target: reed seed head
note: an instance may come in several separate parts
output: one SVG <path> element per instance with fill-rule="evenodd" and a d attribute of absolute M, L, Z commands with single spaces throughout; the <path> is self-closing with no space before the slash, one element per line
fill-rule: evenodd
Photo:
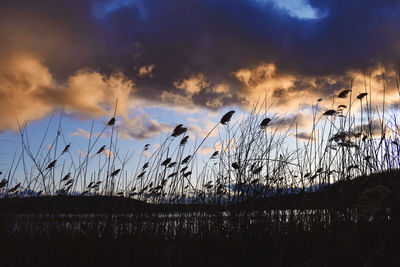
<path fill-rule="evenodd" d="M 235 110 L 234 112 L 233 110 L 228 112 L 221 118 L 220 122 L 221 124 L 226 125 L 230 121 L 232 117 L 235 112 Z"/>

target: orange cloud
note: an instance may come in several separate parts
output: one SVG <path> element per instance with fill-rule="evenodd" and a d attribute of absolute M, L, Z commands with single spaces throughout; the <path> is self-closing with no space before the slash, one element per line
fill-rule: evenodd
<path fill-rule="evenodd" d="M 148 65 L 142 66 L 140 67 L 138 73 L 139 77 L 148 77 L 153 78 L 153 77 L 152 73 L 154 68 L 155 68 L 155 66 L 153 63 L 152 65 Z"/>
<path fill-rule="evenodd" d="M 0 68 L 0 97 L 1 101 L 0 110 L 0 132 L 9 129 L 18 130 L 17 120 L 22 123 L 28 120 L 33 120 L 42 118 L 50 113 L 53 109 L 55 105 L 48 103 L 47 94 L 54 94 L 53 81 L 52 76 L 47 68 L 38 60 L 30 55 L 22 54 L 17 54 L 9 58 L 3 59 Z"/>
<path fill-rule="evenodd" d="M 21 53 L 17 53 L 2 59 L 0 66 L 0 97 L 2 100 L 0 107 L 0 131 L 9 130 L 18 130 L 18 121 L 22 123 L 27 121 L 40 119 L 50 114 L 60 108 L 64 108 L 67 113 L 79 114 L 83 117 L 95 117 L 103 115 L 109 115 L 113 113 L 116 100 L 118 98 L 118 114 L 126 114 L 128 110 L 129 98 L 134 89 L 134 83 L 118 73 L 110 76 L 105 76 L 95 72 L 80 70 L 68 79 L 66 85 L 59 85 L 52 75 L 49 69 L 45 66 L 41 60 L 36 57 L 29 54 Z"/>
<path fill-rule="evenodd" d="M 388 105 L 399 103 L 399 93 L 396 87 L 395 79 L 396 74 L 393 70 L 387 69 L 379 65 L 364 74 L 359 70 L 355 70 L 349 71 L 343 75 L 313 76 L 295 75 L 279 72 L 274 63 L 261 63 L 257 66 L 249 69 L 241 69 L 234 73 L 235 77 L 241 82 L 244 88 L 238 92 L 245 99 L 248 107 L 254 105 L 254 103 L 266 100 L 267 106 L 271 105 L 271 111 L 294 113 L 304 106 L 311 106 L 317 104 L 318 99 L 323 99 L 318 104 L 322 109 L 330 109 L 342 104 L 349 106 L 349 98 L 341 99 L 336 97 L 343 89 L 350 89 L 351 80 L 353 79 L 352 90 L 353 101 L 361 93 L 366 91 L 369 93 L 368 100 L 370 100 L 373 108 L 382 104 L 383 94 Z M 353 108 L 358 109 L 361 101 L 354 101 Z"/>

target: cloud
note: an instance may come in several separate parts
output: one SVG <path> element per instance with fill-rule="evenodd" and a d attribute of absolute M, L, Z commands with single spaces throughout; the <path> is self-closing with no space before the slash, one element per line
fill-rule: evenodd
<path fill-rule="evenodd" d="M 125 114 L 128 110 L 128 103 L 130 94 L 133 90 L 134 83 L 118 73 L 107 76 L 96 72 L 91 72 L 82 70 L 72 75 L 64 85 L 57 84 L 49 70 L 38 58 L 29 54 L 20 53 L 18 54 L 13 54 L 7 57 L 3 57 L 0 66 L 0 99 L 2 99 L 0 107 L 0 132 L 9 129 L 14 130 L 18 130 L 17 120 L 21 123 L 26 121 L 40 119 L 59 109 L 64 108 L 66 113 L 78 115 L 81 117 L 98 117 L 104 115 L 110 115 L 113 113 L 116 101 L 118 98 L 118 110 L 119 114 Z"/>
<path fill-rule="evenodd" d="M 306 132 L 300 132 L 296 134 L 295 137 L 301 140 L 306 142 L 315 141 L 315 138 L 310 134 L 312 133 Z"/>
<path fill-rule="evenodd" d="M 147 115 L 142 113 L 130 115 L 125 113 L 117 118 L 116 128 L 120 139 L 129 139 L 144 140 L 161 134 L 169 131 L 172 127 L 166 124 L 158 122 L 158 121 L 153 119 L 149 119 Z M 90 137 L 90 132 L 80 128 L 78 128 L 70 134 L 70 137 L 76 136 L 89 139 Z M 106 131 L 101 134 L 100 138 L 105 138 L 110 136 L 110 131 Z M 92 136 L 99 136 L 100 133 L 93 133 Z"/>
<path fill-rule="evenodd" d="M 140 67 L 138 73 L 139 77 L 143 78 L 144 77 L 148 77 L 152 78 L 153 76 L 152 77 L 152 72 L 155 66 L 155 65 L 151 64 L 153 65 L 148 65 L 142 66 Z"/>
<path fill-rule="evenodd" d="M 353 127 L 352 132 L 355 133 L 360 133 L 369 137 L 381 137 L 382 135 L 386 135 L 390 132 L 390 128 L 387 127 L 386 123 L 384 123 L 380 120 L 376 119 L 367 123 L 359 124 Z"/>
<path fill-rule="evenodd" d="M 165 91 L 161 93 L 161 98 L 162 102 L 167 103 L 174 106 L 179 110 L 179 107 L 184 110 L 188 110 L 195 107 L 192 99 L 191 97 L 187 95 L 183 95 L 179 93 L 176 93 Z"/>
<path fill-rule="evenodd" d="M 131 139 L 144 140 L 158 135 L 162 133 L 168 132 L 172 128 L 169 124 L 161 123 L 154 119 L 149 119 L 146 114 L 136 114 L 133 116 L 123 116 L 121 123 L 118 124 L 118 129 L 121 139 Z"/>
<path fill-rule="evenodd" d="M 61 0 L 17 1 L 5 0 L 0 11 L 0 97 L 0 131 L 17 128 L 15 120 L 33 120 L 42 118 L 57 109 L 65 108 L 68 113 L 92 117 L 111 113 L 116 99 L 121 113 L 127 113 L 132 98 L 145 100 L 157 104 L 179 106 L 194 110 L 197 106 L 215 110 L 226 106 L 237 105 L 249 107 L 260 98 L 260 92 L 269 92 L 267 101 L 274 101 L 281 108 L 297 109 L 303 104 L 312 105 L 320 97 L 326 99 L 349 85 L 352 78 L 351 72 L 364 69 L 367 73 L 382 66 L 390 73 L 394 61 L 400 57 L 400 24 L 398 18 L 400 2 L 391 0 L 376 1 L 372 0 L 359 1 L 315 0 L 304 1 L 305 5 L 315 13 L 314 19 L 301 19 L 270 1 L 238 0 L 178 0 L 174 1 L 154 0 Z M 155 133 L 160 131 L 160 122 L 147 122 L 149 130 Z M 131 136 L 148 136 L 138 131 Z M 330 101 L 322 101 L 321 105 L 328 106 Z M 397 99 L 388 98 L 394 105 Z"/>
<path fill-rule="evenodd" d="M 73 132 L 68 136 L 73 137 L 75 136 L 84 138 L 89 139 L 91 136 L 90 132 L 87 131 L 83 129 L 79 128 L 77 128 L 76 131 Z M 100 137 L 103 138 L 104 138 L 108 137 L 107 133 L 103 132 Z M 100 135 L 100 133 L 92 133 L 92 137 L 96 137 Z"/>
<path fill-rule="evenodd" d="M 216 123 L 211 121 L 207 118 L 203 119 L 189 119 L 190 122 L 188 126 L 189 128 L 189 135 L 190 133 L 192 139 L 196 139 L 197 137 L 204 138 L 208 135 L 209 139 L 210 138 L 218 136 L 218 132 L 217 129 L 212 130 L 215 127 Z"/>
<path fill-rule="evenodd" d="M 139 1 L 113 0 L 58 1 L 56 5 L 51 0 L 31 1 L 22 1 L 17 4 L 13 1 L 6 1 L 2 10 L 2 20 L 9 23 L 2 23 L 2 33 L 7 35 L 8 46 L 17 44 L 16 49 L 27 49 L 46 57 L 46 61 L 56 73 L 74 72 L 84 67 L 105 68 L 114 65 L 120 68 L 132 69 L 133 65 L 143 66 L 155 64 L 157 68 L 155 76 L 166 85 L 171 85 L 180 76 L 184 78 L 196 73 L 202 73 L 217 80 L 240 68 L 248 68 L 261 61 L 276 62 L 283 71 L 306 74 L 344 72 L 350 67 L 360 68 L 380 61 L 391 62 L 400 54 L 397 48 L 399 43 L 399 24 L 397 18 L 400 6 L 397 1 L 385 0 L 378 3 L 372 0 L 360 1 L 311 0 L 304 2 L 318 13 L 325 13 L 323 17 L 303 20 L 296 18 L 270 1 L 236 0 L 213 1 L 195 0 L 191 1 L 179 0 L 170 3 L 160 0 Z M 74 19 L 70 17 L 71 11 L 75 14 Z M 36 36 L 38 30 L 41 38 Z"/>
<path fill-rule="evenodd" d="M 111 158 L 114 157 L 114 153 L 110 150 L 108 149 L 103 150 L 102 152 L 107 158 Z"/>
<path fill-rule="evenodd" d="M 209 87 L 210 85 L 203 74 L 198 74 L 198 75 L 190 77 L 190 78 L 174 82 L 174 86 L 182 91 L 187 95 L 192 96 L 196 94 L 199 94 L 203 88 Z"/>
<path fill-rule="evenodd" d="M 70 137 L 76 136 L 85 138 L 89 139 L 90 138 L 90 134 L 89 132 L 84 130 L 80 128 L 77 128 L 76 131 L 70 134 Z"/>
<path fill-rule="evenodd" d="M 40 119 L 52 111 L 53 107 L 47 103 L 46 96 L 53 93 L 53 82 L 52 77 L 48 69 L 37 60 L 29 55 L 18 54 L 11 58 L 2 59 L 0 67 L 0 97 L 1 101 L 0 108 L 0 131 L 8 129 L 18 130 L 17 119 L 21 124 L 28 120 Z"/>
<path fill-rule="evenodd" d="M 204 146 L 205 147 L 201 147 L 198 151 L 199 154 L 204 155 L 211 154 L 215 151 L 212 147 Z"/>
<path fill-rule="evenodd" d="M 163 91 L 161 96 L 162 102 L 179 106 L 183 109 L 187 108 L 192 110 L 201 107 L 208 108 L 214 110 L 230 104 L 238 102 L 237 96 L 233 94 L 229 86 L 223 83 L 212 83 L 212 81 L 202 73 L 198 73 L 187 78 L 174 81 L 173 85 L 176 90 L 170 91 Z"/>
<path fill-rule="evenodd" d="M 63 91 L 58 98 L 62 101 L 62 105 L 69 111 L 79 112 L 81 114 L 85 114 L 89 116 L 98 116 L 113 112 L 117 99 L 117 112 L 124 115 L 128 110 L 128 103 L 130 94 L 133 90 L 134 84 L 132 81 L 128 80 L 120 73 L 113 74 L 107 77 L 96 72 L 89 72 L 81 70 L 69 78 L 67 86 Z"/>

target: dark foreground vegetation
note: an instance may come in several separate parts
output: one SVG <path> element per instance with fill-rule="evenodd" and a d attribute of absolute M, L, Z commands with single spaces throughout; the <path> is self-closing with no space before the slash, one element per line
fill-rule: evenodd
<path fill-rule="evenodd" d="M 298 132 L 296 118 L 288 119 L 269 113 L 265 103 L 257 106 L 241 121 L 232 122 L 234 111 L 227 112 L 202 139 L 198 140 L 188 149 L 189 140 L 188 129 L 179 123 L 158 147 L 150 153 L 150 145 L 146 144 L 137 161 L 137 166 L 128 171 L 131 155 L 120 155 L 118 149 L 118 129 L 115 114 L 97 135 L 91 128 L 87 149 L 77 161 L 70 152 L 71 144 L 66 142 L 60 122 L 55 136 L 47 150 L 43 149 L 48 133 L 48 128 L 40 145 L 36 150 L 30 146 L 26 127 L 20 128 L 21 146 L 8 171 L 0 175 L 0 266 L 400 266 L 400 255 L 400 132 L 397 109 L 385 109 L 385 87 L 383 93 L 382 109 L 372 107 L 371 88 L 354 96 L 351 87 L 332 96 L 332 109 L 321 110 L 319 98 L 312 107 L 312 131 L 306 134 Z M 198 152 L 216 130 L 219 137 L 210 155 L 200 157 Z M 287 138 L 292 138 L 292 145 L 286 145 Z M 105 132 L 109 140 L 103 145 Z M 16 173 L 23 173 L 25 177 L 17 177 Z"/>
<path fill-rule="evenodd" d="M 1 266 L 398 266 L 400 251 L 400 222 L 398 212 L 392 213 L 385 210 L 377 210 L 372 213 L 359 215 L 353 210 L 326 210 L 282 212 L 274 211 L 212 213 L 208 212 L 180 213 L 176 215 L 145 214 L 129 216 L 117 215 L 65 215 L 21 216 L 15 215 L 1 216 L 1 231 L 0 250 L 2 251 Z"/>
<path fill-rule="evenodd" d="M 335 183 L 315 192 L 301 192 L 261 199 L 250 199 L 245 202 L 224 206 L 212 204 L 152 204 L 122 197 L 100 196 L 48 196 L 24 198 L 5 198 L 0 200 L 0 230 L 1 266 L 195 266 L 397 266 L 400 262 L 400 191 L 398 171 L 387 172 Z"/>

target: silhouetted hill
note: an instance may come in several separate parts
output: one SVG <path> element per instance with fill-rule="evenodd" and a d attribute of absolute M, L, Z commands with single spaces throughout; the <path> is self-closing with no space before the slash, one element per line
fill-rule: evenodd
<path fill-rule="evenodd" d="M 305 190 L 297 193 L 276 195 L 266 199 L 260 200 L 255 199 L 247 201 L 246 206 L 259 208 L 282 209 L 310 209 L 333 208 L 339 209 L 348 208 L 358 208 L 362 207 L 377 208 L 400 208 L 400 170 L 391 171 L 356 177 L 355 179 L 349 180 L 342 180 L 330 185 L 321 186 L 319 190 L 312 192 Z"/>
<path fill-rule="evenodd" d="M 335 209 L 354 208 L 400 208 L 400 171 L 389 171 L 389 172 L 377 173 L 367 176 L 361 176 L 351 180 L 341 181 L 322 187 L 314 193 L 306 190 L 296 193 L 291 193 L 279 194 L 266 198 L 261 199 L 257 198 L 249 199 L 238 204 L 231 204 L 228 208 L 249 210 L 256 209 L 322 209 L 331 208 Z M 17 214 L 22 213 L 32 214 L 37 213 L 97 213 L 95 214 L 120 213 L 155 212 L 178 212 L 187 211 L 222 210 L 223 207 L 213 205 L 201 204 L 151 204 L 138 200 L 127 198 L 111 196 L 42 196 L 40 197 L 12 198 L 6 198 L 0 199 L 0 213 L 4 214 L 11 213 Z"/>

